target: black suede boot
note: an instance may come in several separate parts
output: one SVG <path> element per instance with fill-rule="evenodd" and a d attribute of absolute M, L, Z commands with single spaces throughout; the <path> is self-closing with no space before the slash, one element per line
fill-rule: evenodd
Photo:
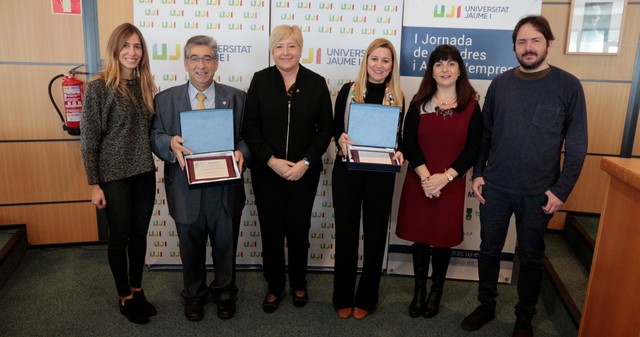
<path fill-rule="evenodd" d="M 434 248 L 432 248 L 432 265 L 433 269 L 432 276 L 432 283 L 431 290 L 426 301 L 424 317 L 431 318 L 437 315 L 439 311 L 439 307 L 443 292 L 443 288 L 448 267 L 451 256 L 451 248 Z"/>
<path fill-rule="evenodd" d="M 409 307 L 409 315 L 414 318 L 423 315 L 425 308 L 425 299 L 427 295 L 426 287 L 430 254 L 430 246 L 418 243 L 413 244 L 413 264 L 415 285 L 414 288 L 414 296 Z"/>

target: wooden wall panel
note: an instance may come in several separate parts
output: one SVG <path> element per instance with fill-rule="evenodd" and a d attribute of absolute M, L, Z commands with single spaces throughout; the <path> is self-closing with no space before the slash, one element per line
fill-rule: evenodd
<path fill-rule="evenodd" d="M 5 140 L 61 139 L 78 139 L 78 136 L 72 136 L 63 131 L 61 122 L 48 96 L 48 84 L 54 76 L 65 73 L 72 67 L 68 66 L 18 66 L 7 64 L 0 64 L 0 78 L 5 79 L 0 82 L 0 112 L 0 139 Z M 60 110 L 64 113 L 62 97 L 62 79 L 57 79 L 52 88 L 52 92 Z M 84 76 L 78 77 L 84 81 Z"/>
<path fill-rule="evenodd" d="M 582 82 L 584 90 L 587 104 L 589 143 L 588 152 L 598 154 L 619 155 L 620 151 L 626 115 L 627 105 L 631 85 L 626 83 L 612 83 Z"/>
<path fill-rule="evenodd" d="M 98 241 L 96 210 L 94 206 L 89 202 L 82 203 L 50 204 L 0 207 L 0 223 L 25 223 L 27 227 L 28 242 L 35 245 L 60 243 L 87 242 Z"/>
<path fill-rule="evenodd" d="M 601 156 L 589 155 L 586 159 L 580 176 L 578 182 L 564 206 L 562 210 L 570 210 L 591 213 L 601 213 L 608 181 L 608 175 L 600 169 L 600 161 L 603 157 Z"/>
<path fill-rule="evenodd" d="M 11 204 L 41 202 L 50 202 L 86 200 L 90 200 L 91 196 L 81 158 L 80 142 L 21 142 L 19 143 L 0 143 L 0 151 L 4 158 L 14 158 L 10 161 L 0 166 L 0 184 L 3 192 L 0 196 L 0 204 Z"/>
<path fill-rule="evenodd" d="M 0 13 L 0 61 L 40 62 L 84 63 L 84 51 L 83 40 L 82 17 L 78 15 L 52 15 L 51 10 L 51 1 L 35 0 L 22 0 L 18 1 L 2 1 Z"/>
<path fill-rule="evenodd" d="M 133 0 L 98 0 L 99 32 L 101 58 L 103 59 L 107 58 L 105 52 L 107 43 L 113 29 L 119 25 L 126 22 L 133 23 Z"/>

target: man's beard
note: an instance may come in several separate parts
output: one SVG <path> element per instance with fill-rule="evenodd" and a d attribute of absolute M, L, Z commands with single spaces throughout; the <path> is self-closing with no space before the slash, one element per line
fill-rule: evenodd
<path fill-rule="evenodd" d="M 527 55 L 528 54 L 533 54 L 531 53 L 526 53 L 520 57 L 521 56 L 516 57 L 520 65 L 526 70 L 532 70 L 536 69 L 546 61 L 547 53 L 546 49 L 543 54 L 537 54 L 538 58 L 535 62 L 528 64 L 524 63 L 524 59 Z"/>

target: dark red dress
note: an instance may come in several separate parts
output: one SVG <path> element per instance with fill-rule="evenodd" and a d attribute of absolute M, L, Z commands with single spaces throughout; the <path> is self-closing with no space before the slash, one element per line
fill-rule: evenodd
<path fill-rule="evenodd" d="M 463 218 L 466 183 L 465 172 L 459 172 L 460 176 L 455 178 L 442 189 L 440 197 L 431 199 L 427 198 L 422 189 L 419 176 L 410 168 L 406 175 L 400 200 L 396 232 L 397 236 L 405 240 L 426 244 L 442 248 L 456 246 L 462 242 L 463 234 Z M 440 113 L 426 113 L 420 115 L 418 129 L 418 143 L 430 174 L 441 173 L 450 167 L 463 150 L 467 136 L 468 128 L 477 101 L 471 100 L 464 109 L 447 116 Z"/>

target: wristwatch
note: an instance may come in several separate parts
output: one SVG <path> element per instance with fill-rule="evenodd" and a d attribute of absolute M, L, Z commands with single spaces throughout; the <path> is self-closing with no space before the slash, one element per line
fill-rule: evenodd
<path fill-rule="evenodd" d="M 303 158 L 304 163 L 306 166 L 310 166 L 310 164 L 309 160 L 305 157 L 306 158 Z"/>
<path fill-rule="evenodd" d="M 449 182 L 453 181 L 454 177 L 447 171 L 449 170 L 445 170 L 445 173 Z"/>

